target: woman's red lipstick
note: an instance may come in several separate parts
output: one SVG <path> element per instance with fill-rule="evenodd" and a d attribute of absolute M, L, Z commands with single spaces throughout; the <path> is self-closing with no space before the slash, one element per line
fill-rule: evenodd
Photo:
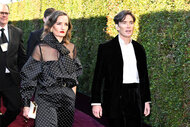
<path fill-rule="evenodd" d="M 60 33 L 64 33 L 64 31 L 60 31 Z"/>

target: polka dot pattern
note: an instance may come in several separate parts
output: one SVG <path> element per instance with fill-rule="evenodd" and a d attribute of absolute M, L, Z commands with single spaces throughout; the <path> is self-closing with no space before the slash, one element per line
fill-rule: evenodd
<path fill-rule="evenodd" d="M 75 94 L 72 89 L 71 89 L 67 87 L 56 86 L 52 85 L 52 86 L 44 88 L 40 88 L 42 89 L 46 89 L 46 92 L 43 92 L 45 91 L 39 93 L 37 98 L 35 100 L 39 107 L 38 107 L 36 120 L 35 121 L 35 126 L 38 127 L 45 127 L 43 126 L 52 127 L 70 127 L 72 126 L 75 106 Z"/>
<path fill-rule="evenodd" d="M 44 43 L 50 47 L 55 49 L 60 53 L 58 60 L 52 61 L 38 61 L 31 57 L 29 58 L 27 62 L 23 67 L 21 71 L 21 79 L 22 77 L 21 86 L 21 93 L 23 100 L 25 106 L 29 106 L 30 100 L 34 94 L 36 87 L 37 89 L 35 96 L 35 100 L 38 106 L 37 114 L 35 122 L 35 127 L 71 127 L 73 122 L 75 102 L 75 94 L 71 87 L 65 87 L 62 82 L 58 82 L 58 79 L 65 79 L 65 78 L 73 80 L 74 85 L 78 85 L 77 79 L 82 73 L 82 66 L 79 59 L 76 57 L 72 59 L 69 56 L 69 50 L 67 49 L 54 38 L 51 33 L 44 38 Z M 42 54 L 43 56 L 47 54 Z"/>

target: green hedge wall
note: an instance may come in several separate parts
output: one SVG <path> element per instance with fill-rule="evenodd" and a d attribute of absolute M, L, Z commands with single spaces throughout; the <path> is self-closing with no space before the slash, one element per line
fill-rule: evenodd
<path fill-rule="evenodd" d="M 113 21 L 113 17 L 120 11 L 124 9 L 129 9 L 135 14 L 137 21 L 135 24 L 135 30 L 133 38 L 143 45 L 146 49 L 147 55 L 149 74 L 151 84 L 152 104 L 151 109 L 151 114 L 148 118 L 144 119 L 154 127 L 190 127 L 190 89 L 189 85 L 190 79 L 190 34 L 190 0 L 23 0 L 23 1 L 11 4 L 10 5 L 11 12 L 10 19 L 13 24 L 23 29 L 24 33 L 24 41 L 26 42 L 31 31 L 38 29 L 43 25 L 42 19 L 44 10 L 49 7 L 53 7 L 56 9 L 66 11 L 71 18 L 73 26 L 72 41 L 77 47 L 79 56 L 84 68 L 84 72 L 80 79 L 79 91 L 80 91 L 90 96 L 91 85 L 96 61 L 96 57 L 98 44 L 102 43 L 112 38 L 118 34 Z"/>

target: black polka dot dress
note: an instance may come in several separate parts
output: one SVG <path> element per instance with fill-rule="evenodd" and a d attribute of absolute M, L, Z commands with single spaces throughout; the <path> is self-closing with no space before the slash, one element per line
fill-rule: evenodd
<path fill-rule="evenodd" d="M 82 66 L 79 60 L 76 56 L 72 59 L 69 56 L 69 50 L 56 40 L 52 33 L 49 33 L 44 39 L 43 44 L 40 44 L 39 48 L 52 48 L 57 50 L 60 56 L 55 60 L 44 61 L 43 58 L 46 54 L 41 53 L 42 60 L 40 61 L 36 60 L 32 57 L 29 58 L 27 62 L 23 67 L 21 71 L 21 79 L 22 77 L 21 86 L 21 93 L 23 100 L 25 106 L 29 106 L 31 99 L 35 92 L 35 100 L 38 106 L 37 113 L 35 121 L 35 127 L 72 127 L 75 105 L 75 94 L 72 87 L 79 85 L 77 79 L 82 73 Z"/>

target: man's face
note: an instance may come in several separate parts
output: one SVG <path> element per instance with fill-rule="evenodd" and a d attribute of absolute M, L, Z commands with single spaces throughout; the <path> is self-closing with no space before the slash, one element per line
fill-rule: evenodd
<path fill-rule="evenodd" d="M 133 33 L 134 27 L 134 23 L 133 19 L 131 15 L 126 15 L 125 19 L 123 21 L 119 22 L 120 23 L 116 25 L 116 28 L 121 36 L 125 38 L 131 38 L 131 37 Z"/>
<path fill-rule="evenodd" d="M 0 4 L 0 26 L 3 27 L 7 24 L 8 24 L 8 22 L 9 10 L 7 6 L 3 4 Z"/>

